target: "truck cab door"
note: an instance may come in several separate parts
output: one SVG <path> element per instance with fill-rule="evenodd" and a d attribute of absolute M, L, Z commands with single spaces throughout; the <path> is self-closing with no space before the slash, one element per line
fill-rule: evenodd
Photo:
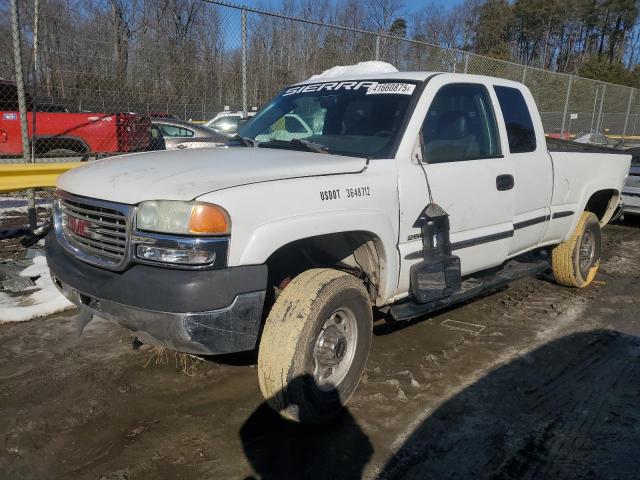
<path fill-rule="evenodd" d="M 527 91 L 509 86 L 496 84 L 494 88 L 500 108 L 498 116 L 503 118 L 507 133 L 509 154 L 514 164 L 515 193 L 514 235 L 508 255 L 512 256 L 535 247 L 541 240 L 550 219 L 550 208 L 553 184 L 553 168 L 551 158 L 546 148 L 546 142 L 537 140 L 545 138 L 542 124 L 538 114 L 532 116 L 531 112 L 538 112 L 532 97 Z"/>
<path fill-rule="evenodd" d="M 453 254 L 460 257 L 462 276 L 499 265 L 507 258 L 513 234 L 514 200 L 514 167 L 508 156 L 504 156 L 501 141 L 504 131 L 496 119 L 497 100 L 494 92 L 481 83 L 467 83 L 464 76 L 440 75 L 429 81 L 414 114 L 424 119 L 410 159 L 399 159 L 398 165 L 400 208 L 401 206 L 399 241 L 401 268 L 398 297 L 409 289 L 409 272 L 411 265 L 422 260 L 422 246 L 419 216 L 429 202 L 427 179 L 431 192 L 432 200 L 448 213 Z M 462 80 L 452 84 L 452 77 Z"/>

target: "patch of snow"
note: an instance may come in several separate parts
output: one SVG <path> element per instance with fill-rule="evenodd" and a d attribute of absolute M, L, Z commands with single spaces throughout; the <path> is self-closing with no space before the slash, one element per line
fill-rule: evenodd
<path fill-rule="evenodd" d="M 378 61 L 365 61 L 354 65 L 342 66 L 335 66 L 325 71 L 320 74 L 314 75 L 308 79 L 312 81 L 323 80 L 335 77 L 338 77 L 350 75 L 375 74 L 380 73 L 393 73 L 398 72 L 398 69 L 393 65 L 386 62 Z"/>
<path fill-rule="evenodd" d="M 38 256 L 33 258 L 33 264 L 24 269 L 19 276 L 35 278 L 39 277 L 34 281 L 38 290 L 28 296 L 20 297 L 12 297 L 0 291 L 0 323 L 9 322 L 18 322 L 30 320 L 35 318 L 49 315 L 73 308 L 73 304 L 62 295 L 52 281 L 45 256 Z"/>

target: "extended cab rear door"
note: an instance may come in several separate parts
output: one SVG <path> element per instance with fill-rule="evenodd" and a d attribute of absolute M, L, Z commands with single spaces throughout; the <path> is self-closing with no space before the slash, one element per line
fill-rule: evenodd
<path fill-rule="evenodd" d="M 504 153 L 505 142 L 500 141 L 506 135 L 496 116 L 497 100 L 490 84 L 479 77 L 474 81 L 468 76 L 445 74 L 433 77 L 428 83 L 414 114 L 422 122 L 417 133 L 419 141 L 410 158 L 399 158 L 399 192 L 401 209 L 399 246 L 402 262 L 399 293 L 408 287 L 408 272 L 411 264 L 421 260 L 422 244 L 419 216 L 429 202 L 425 173 L 431 188 L 433 200 L 449 214 L 453 254 L 460 256 L 463 275 L 501 264 L 507 257 L 513 234 L 514 200 L 513 180 L 514 172 L 513 163 Z M 424 173 L 421 167 L 418 158 L 423 159 Z M 414 134 L 408 128 L 407 135 Z"/>
<path fill-rule="evenodd" d="M 551 158 L 547 150 L 542 123 L 537 112 L 537 108 L 530 92 L 517 83 L 496 81 L 494 88 L 499 104 L 498 114 L 504 122 L 507 133 L 509 154 L 514 166 L 515 194 L 514 234 L 509 253 L 510 257 L 531 248 L 540 242 L 550 218 L 550 208 L 553 184 L 553 172 Z"/>

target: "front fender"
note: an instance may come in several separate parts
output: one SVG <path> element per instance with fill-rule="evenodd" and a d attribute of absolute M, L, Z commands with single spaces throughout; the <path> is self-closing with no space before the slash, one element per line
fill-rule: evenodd
<path fill-rule="evenodd" d="M 399 270 L 399 260 L 393 226 L 383 211 L 370 210 L 349 210 L 339 211 L 315 212 L 311 215 L 299 215 L 278 219 L 255 228 L 248 239 L 238 258 L 233 260 L 241 265 L 263 264 L 268 259 L 270 255 L 281 247 L 294 241 L 325 234 L 356 231 L 361 231 L 370 233 L 377 237 L 376 247 L 380 258 L 380 275 L 381 283 L 379 291 L 379 298 L 387 299 L 393 296 L 398 281 L 397 274 Z"/>

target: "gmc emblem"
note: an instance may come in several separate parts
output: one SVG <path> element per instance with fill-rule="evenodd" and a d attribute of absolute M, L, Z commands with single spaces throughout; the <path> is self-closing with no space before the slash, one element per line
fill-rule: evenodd
<path fill-rule="evenodd" d="M 80 236 L 85 237 L 90 237 L 89 229 L 90 225 L 89 221 L 69 216 L 66 219 L 66 224 L 68 229 L 72 232 Z"/>

